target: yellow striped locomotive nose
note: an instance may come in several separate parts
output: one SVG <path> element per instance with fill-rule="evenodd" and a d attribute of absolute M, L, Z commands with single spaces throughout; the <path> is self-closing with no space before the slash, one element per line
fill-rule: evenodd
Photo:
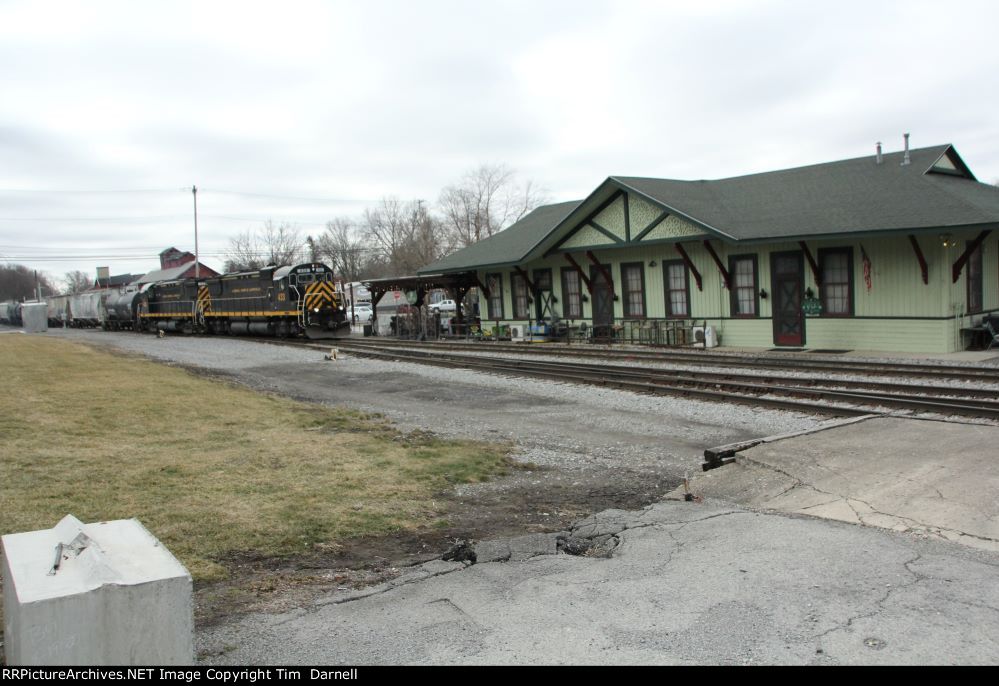
<path fill-rule="evenodd" d="M 205 286 L 200 286 L 198 291 L 197 300 L 197 306 L 200 311 L 205 312 L 212 312 L 212 303 L 211 296 L 207 287 Z"/>
<path fill-rule="evenodd" d="M 335 306 L 335 296 L 333 282 L 315 282 L 307 286 L 304 298 L 305 309 L 314 311 L 318 309 L 331 308 Z"/>

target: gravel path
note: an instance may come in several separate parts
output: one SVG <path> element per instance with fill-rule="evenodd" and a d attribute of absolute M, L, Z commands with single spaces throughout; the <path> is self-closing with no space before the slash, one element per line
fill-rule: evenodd
<path fill-rule="evenodd" d="M 173 364 L 201 368 L 228 375 L 255 388 L 287 394 L 294 397 L 382 413 L 404 429 L 431 430 L 444 436 L 510 439 L 522 447 L 523 459 L 540 465 L 572 468 L 584 463 L 611 465 L 657 463 L 666 458 L 685 470 L 696 468 L 704 448 L 721 443 L 808 428 L 821 423 L 818 418 L 794 413 L 659 396 L 645 396 L 617 390 L 443 368 L 349 357 L 333 362 L 325 361 L 320 351 L 222 338 L 142 335 L 81 330 L 53 330 L 49 336 L 106 345 Z M 634 450 L 648 445 L 649 451 Z"/>

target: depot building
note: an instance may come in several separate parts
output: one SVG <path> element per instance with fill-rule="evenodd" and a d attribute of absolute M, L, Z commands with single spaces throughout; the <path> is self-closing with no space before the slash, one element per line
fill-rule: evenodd
<path fill-rule="evenodd" d="M 945 353 L 965 349 L 982 317 L 999 311 L 999 188 L 979 182 L 951 144 L 911 150 L 866 157 L 725 179 L 692 181 L 610 176 L 583 200 L 541 206 L 508 228 L 419 270 L 420 278 L 463 278 L 479 287 L 482 329 L 524 331 L 540 322 L 559 322 L 616 340 L 624 335 L 666 344 L 685 342 L 658 335 L 693 323 L 712 328 L 721 345 L 731 346 Z"/>

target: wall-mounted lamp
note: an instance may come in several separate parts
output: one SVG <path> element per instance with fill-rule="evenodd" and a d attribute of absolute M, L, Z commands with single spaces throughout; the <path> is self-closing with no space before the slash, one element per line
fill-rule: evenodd
<path fill-rule="evenodd" d="M 551 303 L 554 304 L 555 304 L 559 302 L 559 300 L 556 296 L 552 295 L 551 298 Z"/>
<path fill-rule="evenodd" d="M 957 243 L 953 239 L 952 234 L 943 234 L 939 236 L 942 247 L 947 248 L 953 247 Z"/>
<path fill-rule="evenodd" d="M 766 290 L 765 289 L 761 289 L 759 293 L 759 297 L 762 299 L 766 299 L 768 298 L 768 294 Z"/>
<path fill-rule="evenodd" d="M 813 299 L 814 297 L 814 292 L 810 287 L 805 289 L 804 294 L 807 299 Z"/>
<path fill-rule="evenodd" d="M 581 302 L 585 303 L 589 301 L 587 296 L 585 295 L 581 295 Z"/>
<path fill-rule="evenodd" d="M 649 263 L 649 267 L 656 267 L 657 264 L 655 260 L 651 260 Z"/>

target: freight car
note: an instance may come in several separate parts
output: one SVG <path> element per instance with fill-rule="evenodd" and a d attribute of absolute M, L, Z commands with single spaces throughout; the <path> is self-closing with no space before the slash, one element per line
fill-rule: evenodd
<path fill-rule="evenodd" d="M 62 327 L 68 324 L 71 318 L 69 306 L 69 300 L 70 296 L 66 295 L 50 296 L 45 298 L 47 309 L 48 327 Z"/>
<path fill-rule="evenodd" d="M 139 292 L 139 288 L 135 286 L 129 286 L 122 290 L 110 292 L 103 301 L 101 325 L 104 330 L 132 330 L 135 324 Z"/>
<path fill-rule="evenodd" d="M 148 284 L 131 299 L 119 297 L 113 305 L 122 315 L 130 308 L 134 329 L 241 335 L 294 336 L 304 334 L 312 339 L 330 336 L 349 325 L 343 297 L 330 268 L 320 263 L 307 263 L 291 266 L 271 267 L 251 272 L 232 273 L 204 280 L 188 279 Z M 112 303 L 108 300 L 109 318 Z"/>
<path fill-rule="evenodd" d="M 69 296 L 69 319 L 70 325 L 79 328 L 87 328 L 101 326 L 105 311 L 103 303 L 109 294 L 105 291 L 88 291 Z"/>
<path fill-rule="evenodd" d="M 21 313 L 21 303 L 16 301 L 5 301 L 0 304 L 0 324 L 16 326 L 21 326 L 22 322 Z"/>

